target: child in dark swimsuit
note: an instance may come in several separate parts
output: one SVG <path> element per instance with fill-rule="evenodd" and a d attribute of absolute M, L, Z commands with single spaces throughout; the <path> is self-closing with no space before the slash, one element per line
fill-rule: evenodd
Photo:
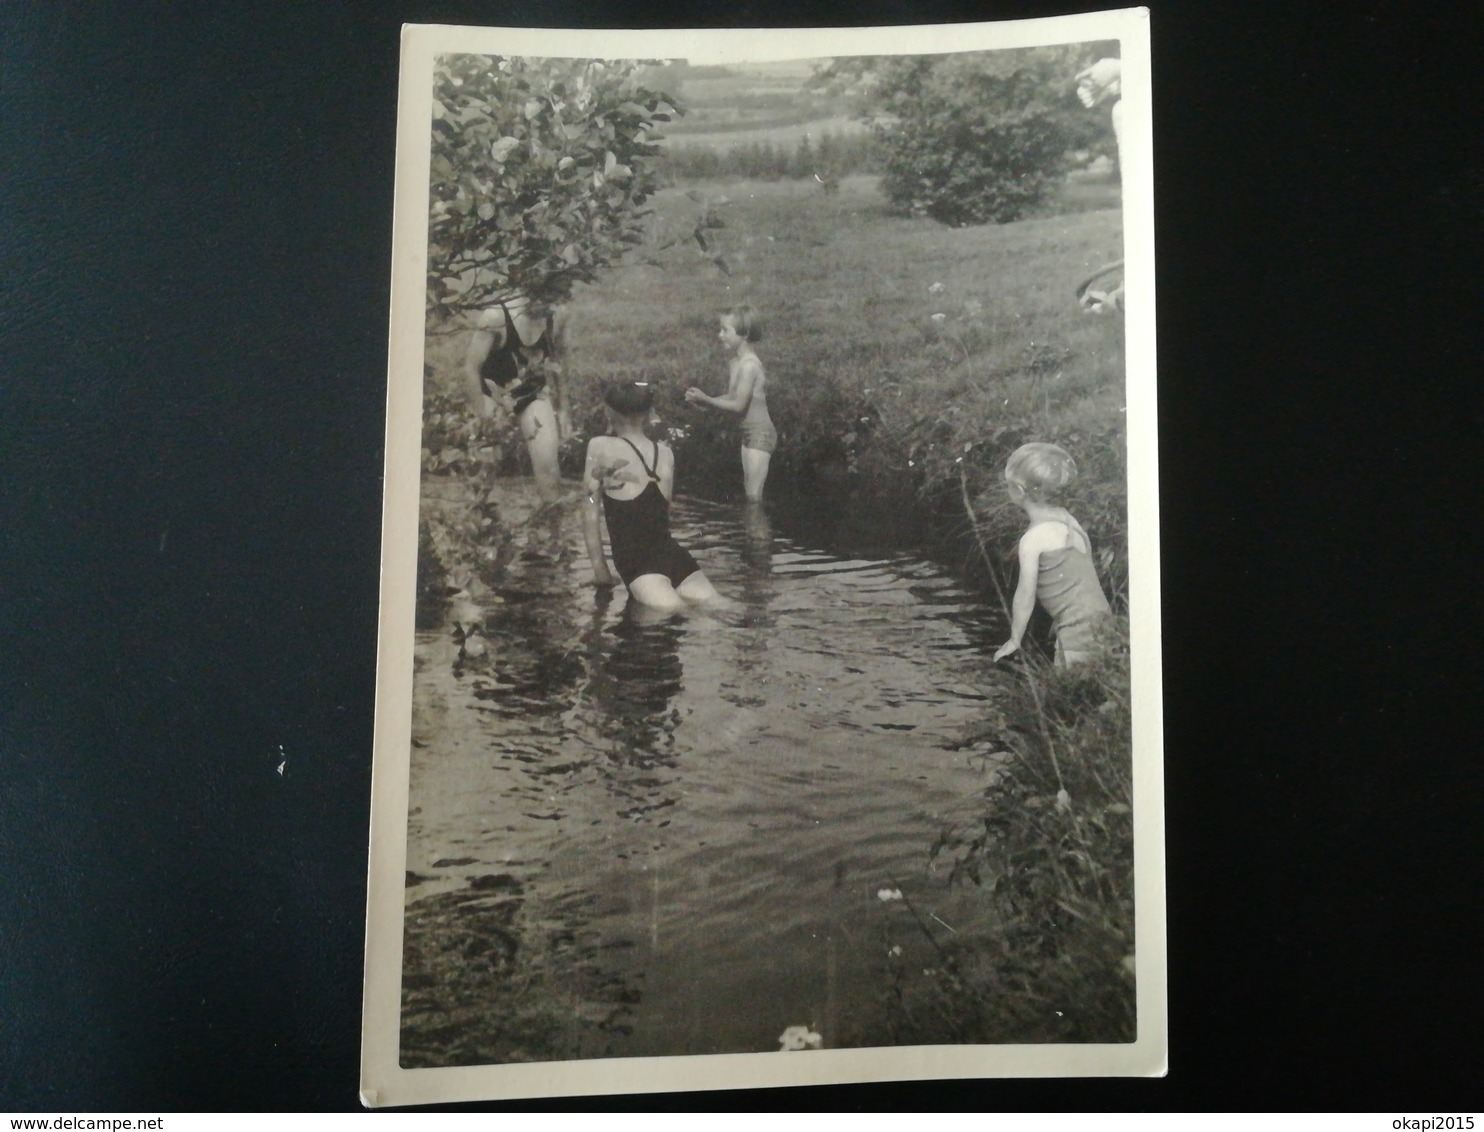
<path fill-rule="evenodd" d="M 502 404 L 518 423 L 530 457 L 537 490 L 543 502 L 552 502 L 560 492 L 559 450 L 561 438 L 570 432 L 556 367 L 542 364 L 552 358 L 559 333 L 555 312 L 518 297 L 476 313 L 464 366 L 467 390 L 474 409 L 481 418 L 489 418 L 496 404 Z"/>
<path fill-rule="evenodd" d="M 1076 475 L 1076 464 L 1065 450 L 1050 443 L 1029 443 L 1016 450 L 1006 463 L 1005 478 L 1011 500 L 1025 511 L 1031 523 L 1019 542 L 1019 581 L 1012 601 L 1010 638 L 995 654 L 996 661 L 1018 650 L 1035 605 L 1039 602 L 1051 614 L 1055 635 L 1055 664 L 1065 667 L 1091 658 L 1098 648 L 1099 629 L 1110 616 L 1110 608 L 1097 577 L 1088 536 L 1077 520 L 1054 500 Z"/>
<path fill-rule="evenodd" d="M 654 403 L 648 382 L 629 382 L 609 387 L 604 394 L 613 434 L 591 438 L 587 448 L 583 483 L 588 493 L 583 516 L 584 538 L 598 586 L 614 584 L 604 555 L 599 515 L 606 519 L 614 564 L 633 600 L 658 610 L 675 611 L 694 603 L 715 602 L 720 598 L 691 555 L 676 543 L 669 530 L 669 509 L 673 486 L 674 456 L 669 446 L 649 439 L 642 430 Z"/>

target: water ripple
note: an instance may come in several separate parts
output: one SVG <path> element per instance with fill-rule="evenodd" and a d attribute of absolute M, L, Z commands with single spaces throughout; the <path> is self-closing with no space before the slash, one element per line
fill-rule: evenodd
<path fill-rule="evenodd" d="M 882 939 L 907 927 L 873 896 L 880 887 L 924 876 L 926 849 L 942 825 L 972 819 L 983 770 L 953 748 L 956 735 L 983 711 L 987 649 L 1003 638 L 1003 619 L 934 563 L 905 554 L 878 556 L 813 546 L 773 531 L 763 510 L 679 502 L 675 529 L 737 611 L 648 624 L 631 614 L 622 595 L 595 599 L 576 523 L 524 529 L 484 626 L 487 655 L 461 659 L 445 631 L 420 637 L 414 691 L 404 1041 L 416 1064 L 460 1064 L 538 1054 L 505 1033 L 523 988 L 551 986 L 521 1017 L 552 1016 L 550 1056 L 632 1056 L 762 1049 L 810 1008 L 837 1020 L 831 1043 L 871 1042 Z"/>

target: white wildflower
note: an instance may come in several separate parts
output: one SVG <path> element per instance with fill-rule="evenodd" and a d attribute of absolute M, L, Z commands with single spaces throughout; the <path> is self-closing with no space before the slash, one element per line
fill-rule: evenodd
<path fill-rule="evenodd" d="M 799 1051 L 820 1048 L 822 1044 L 822 1035 L 802 1025 L 788 1026 L 779 1039 L 781 1052 Z"/>

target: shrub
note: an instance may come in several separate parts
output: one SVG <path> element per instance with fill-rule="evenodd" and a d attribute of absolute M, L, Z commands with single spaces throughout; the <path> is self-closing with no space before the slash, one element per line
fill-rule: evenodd
<path fill-rule="evenodd" d="M 439 58 L 435 71 L 428 293 L 429 306 L 445 312 L 483 307 L 521 293 L 545 301 L 565 300 L 575 282 L 590 281 L 644 238 L 644 205 L 660 184 L 660 125 L 682 111 L 641 82 L 645 67 L 638 62 L 450 55 Z"/>
<path fill-rule="evenodd" d="M 1003 223 L 1026 216 L 1062 180 L 1075 150 L 1093 150 L 1110 127 L 1097 116 L 1087 114 L 1076 100 L 1073 78 L 1096 50 L 1090 44 L 1001 51 L 872 59 L 842 58 L 817 76 L 818 85 L 858 82 L 866 91 L 883 160 L 883 192 L 901 212 L 925 215 L 949 225 Z"/>

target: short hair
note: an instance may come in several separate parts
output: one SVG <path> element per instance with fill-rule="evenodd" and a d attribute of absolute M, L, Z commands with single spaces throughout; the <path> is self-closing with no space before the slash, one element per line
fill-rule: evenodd
<path fill-rule="evenodd" d="M 742 304 L 722 311 L 719 317 L 731 319 L 738 334 L 748 342 L 759 342 L 762 337 L 761 319 L 755 308 L 749 304 Z"/>
<path fill-rule="evenodd" d="M 1042 442 L 1033 442 L 1022 445 L 1008 459 L 1004 475 L 1007 482 L 1016 484 L 1023 488 L 1028 498 L 1035 502 L 1051 503 L 1076 476 L 1077 470 L 1073 457 L 1058 445 Z"/>
<path fill-rule="evenodd" d="M 602 397 L 606 405 L 615 412 L 623 416 L 636 416 L 647 413 L 652 409 L 654 401 L 651 382 L 646 381 L 633 380 L 606 384 Z"/>

